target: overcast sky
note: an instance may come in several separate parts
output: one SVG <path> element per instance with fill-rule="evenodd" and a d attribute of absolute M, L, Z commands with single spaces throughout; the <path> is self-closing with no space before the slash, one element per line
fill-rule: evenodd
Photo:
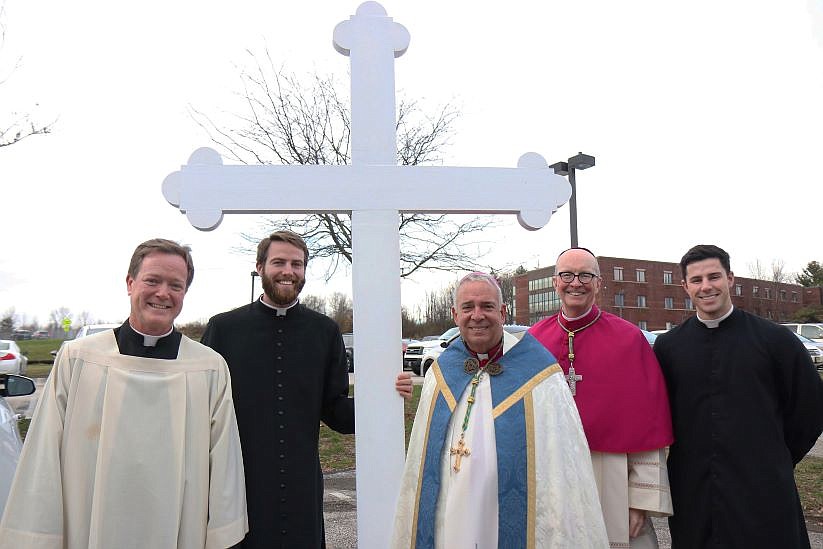
<path fill-rule="evenodd" d="M 627 1 L 383 1 L 382 6 L 411 33 L 410 50 L 396 61 L 397 89 L 434 107 L 451 100 L 461 112 L 444 165 L 514 167 L 520 154 L 535 150 L 552 163 L 582 151 L 597 156 L 597 166 L 578 175 L 579 241 L 599 255 L 675 261 L 693 244 L 712 241 L 730 251 L 735 272 L 747 277 L 750 262 L 782 259 L 789 271 L 799 271 L 811 260 L 822 261 L 823 183 L 823 0 L 700 0 L 691 2 Z M 203 319 L 248 301 L 253 256 L 235 253 L 240 231 L 254 229 L 255 216 L 228 216 L 216 231 L 200 232 L 162 198 L 161 183 L 209 139 L 189 115 L 188 105 L 215 114 L 231 106 L 240 87 L 237 65 L 248 63 L 247 48 L 258 52 L 267 46 L 276 60 L 297 73 L 331 72 L 347 85 L 349 60 L 332 49 L 333 27 L 356 11 L 358 3 L 335 1 L 274 2 L 270 0 L 140 2 L 5 0 L 6 41 L 0 56 L 0 80 L 20 56 L 23 63 L 0 88 L 0 123 L 11 110 L 30 110 L 41 120 L 57 119 L 53 133 L 0 149 L 0 215 L 4 235 L 0 257 L 0 313 L 10 308 L 44 324 L 51 310 L 63 306 L 101 320 L 120 321 L 129 314 L 124 275 L 135 244 L 159 235 L 192 245 L 197 273 L 179 321 Z M 544 229 L 528 234 L 512 220 L 485 236 L 495 250 L 479 264 L 547 266 L 569 242 L 568 211 L 564 206 Z M 455 277 L 420 277 L 402 285 L 407 306 L 428 289 L 438 289 Z M 307 293 L 323 293 L 322 269 L 310 265 Z M 350 282 L 341 276 L 329 289 L 346 291 Z"/>

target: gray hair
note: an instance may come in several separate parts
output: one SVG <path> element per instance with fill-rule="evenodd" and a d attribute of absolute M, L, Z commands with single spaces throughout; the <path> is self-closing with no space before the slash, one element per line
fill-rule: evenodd
<path fill-rule="evenodd" d="M 502 291 L 496 278 L 489 274 L 481 272 L 473 272 L 466 275 L 459 281 L 454 290 L 453 295 L 453 305 L 456 310 L 458 308 L 457 297 L 457 293 L 462 285 L 468 282 L 480 281 L 489 285 L 496 290 L 497 296 L 498 304 L 502 305 L 503 302 Z"/>

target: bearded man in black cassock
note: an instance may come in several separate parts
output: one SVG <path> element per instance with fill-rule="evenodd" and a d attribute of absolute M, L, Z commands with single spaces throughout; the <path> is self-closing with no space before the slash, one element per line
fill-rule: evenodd
<path fill-rule="evenodd" d="M 812 447 L 823 429 L 823 384 L 801 342 L 786 328 L 732 306 L 730 291 L 735 282 L 727 253 L 715 245 L 696 245 L 681 259 L 682 283 L 698 314 L 657 339 L 654 348 L 669 390 L 675 440 L 667 459 L 674 513 L 668 520 L 674 549 L 716 547 L 748 549 L 767 548 L 809 548 L 809 540 L 792 469 Z"/>
<path fill-rule="evenodd" d="M 277 231 L 261 241 L 257 250 L 256 268 L 261 278 L 264 294 L 255 302 L 211 318 L 201 341 L 224 356 L 230 369 L 246 477 L 249 532 L 239 547 L 246 549 L 269 548 L 309 549 L 325 547 L 323 516 L 323 482 L 318 453 L 319 421 L 342 433 L 354 433 L 354 400 L 347 395 L 349 388 L 344 346 L 339 328 L 333 320 L 300 304 L 297 298 L 305 283 L 305 269 L 308 259 L 307 246 L 300 236 L 290 231 Z"/>

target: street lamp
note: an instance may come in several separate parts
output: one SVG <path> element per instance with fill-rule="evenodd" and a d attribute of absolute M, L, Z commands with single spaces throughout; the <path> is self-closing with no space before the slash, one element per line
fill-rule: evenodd
<path fill-rule="evenodd" d="M 567 175 L 571 186 L 570 209 L 570 223 L 571 245 L 573 248 L 578 246 L 577 221 L 576 188 L 576 183 L 575 174 L 576 170 L 583 170 L 595 166 L 595 157 L 580 152 L 566 161 L 568 162 L 558 162 L 549 166 L 553 169 L 555 174 L 563 176 Z"/>
<path fill-rule="evenodd" d="M 250 276 L 251 274 L 251 296 L 250 301 L 254 303 L 255 297 L 255 277 L 256 277 L 260 276 L 258 272 L 256 271 L 251 271 Z"/>

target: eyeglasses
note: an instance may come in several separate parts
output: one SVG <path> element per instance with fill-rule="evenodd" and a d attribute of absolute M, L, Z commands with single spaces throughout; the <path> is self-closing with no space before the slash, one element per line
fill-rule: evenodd
<path fill-rule="evenodd" d="M 571 272 L 562 272 L 555 275 L 559 278 L 565 283 L 569 283 L 573 282 L 576 277 L 579 280 L 581 284 L 586 284 L 592 282 L 593 279 L 598 277 L 598 275 L 592 273 L 584 272 L 575 274 Z"/>

